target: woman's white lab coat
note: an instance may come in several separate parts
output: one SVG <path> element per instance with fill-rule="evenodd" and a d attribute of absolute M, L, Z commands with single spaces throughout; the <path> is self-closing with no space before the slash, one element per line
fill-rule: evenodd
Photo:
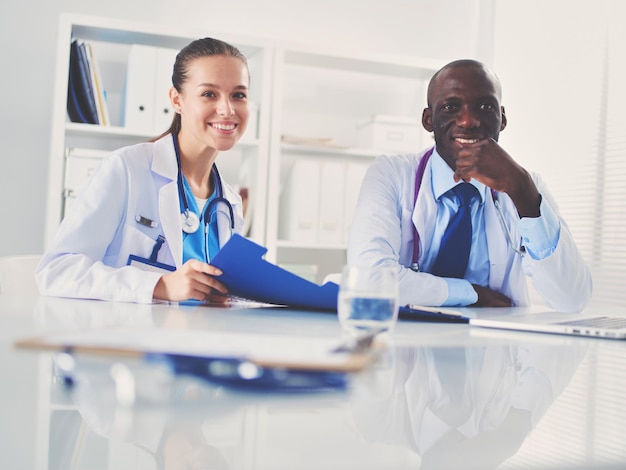
<path fill-rule="evenodd" d="M 413 225 L 417 228 L 420 238 L 420 266 L 424 252 L 431 244 L 437 211 L 431 183 L 431 161 L 427 165 L 417 200 L 414 205 L 415 174 L 421 155 L 378 156 L 365 175 L 350 234 L 348 249 L 348 263 L 366 265 L 396 264 L 399 271 L 401 305 L 412 304 L 438 306 L 444 303 L 448 295 L 447 283 L 443 279 L 425 272 L 414 272 L 410 268 L 413 252 Z M 525 275 L 531 278 L 536 289 L 548 306 L 562 311 L 580 311 L 589 301 L 592 288 L 591 276 L 588 268 L 576 246 L 565 222 L 559 215 L 557 205 L 538 175 L 531 174 L 542 197 L 542 207 L 547 203 L 560 220 L 560 234 L 555 252 L 541 260 L 534 260 L 528 253 L 522 257 L 512 249 L 492 197 L 487 197 L 485 204 L 485 225 L 490 262 L 489 287 L 509 297 L 515 306 L 528 306 L 530 302 Z M 505 194 L 499 193 L 499 199 L 504 219 L 514 240 L 521 240 L 517 227 L 519 217 L 512 200 Z"/>
<path fill-rule="evenodd" d="M 76 201 L 72 210 L 64 219 L 52 244 L 37 269 L 36 280 L 43 295 L 148 303 L 152 301 L 153 290 L 161 274 L 126 265 L 130 254 L 149 259 L 158 236 L 163 234 L 165 241 L 158 253 L 157 262 L 178 267 L 182 265 L 182 228 L 177 177 L 177 163 L 171 134 L 151 143 L 143 143 L 119 149 L 104 160 Z M 231 203 L 235 217 L 235 232 L 241 232 L 243 225 L 241 197 L 229 186 L 222 181 L 224 197 Z M 218 220 L 219 243 L 222 247 L 231 235 L 230 220 L 220 213 Z M 154 222 L 153 227 L 136 222 L 139 216 Z"/>

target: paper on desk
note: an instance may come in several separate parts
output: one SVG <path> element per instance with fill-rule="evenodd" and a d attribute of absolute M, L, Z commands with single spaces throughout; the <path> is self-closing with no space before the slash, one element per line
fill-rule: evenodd
<path fill-rule="evenodd" d="M 372 356 L 369 351 L 365 353 L 345 352 L 334 352 L 343 342 L 337 338 L 276 335 L 188 330 L 170 330 L 151 328 L 113 328 L 59 333 L 18 341 L 15 346 L 22 348 L 55 350 L 70 352 L 106 355 L 140 357 L 150 354 L 177 355 L 211 358 L 227 358 L 244 359 L 264 367 L 278 367 L 308 369 L 350 371 L 360 370 L 371 362 Z"/>

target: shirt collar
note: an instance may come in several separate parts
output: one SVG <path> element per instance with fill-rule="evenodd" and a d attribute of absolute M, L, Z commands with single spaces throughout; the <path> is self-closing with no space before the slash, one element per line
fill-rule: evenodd
<path fill-rule="evenodd" d="M 460 182 L 455 182 L 453 177 L 454 173 L 448 165 L 438 153 L 435 147 L 431 159 L 431 181 L 433 190 L 433 194 L 436 200 L 439 200 L 441 196 L 459 183 Z M 481 198 L 481 203 L 485 202 L 485 197 L 487 188 L 484 184 L 472 178 L 469 183 L 476 187 Z"/>

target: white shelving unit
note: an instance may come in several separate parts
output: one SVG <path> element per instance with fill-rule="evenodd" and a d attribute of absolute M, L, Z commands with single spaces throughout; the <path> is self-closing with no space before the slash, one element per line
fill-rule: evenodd
<path fill-rule="evenodd" d="M 266 213 L 267 180 L 272 64 L 272 50 L 267 42 L 210 30 L 172 29 L 161 26 L 79 15 L 65 14 L 60 17 L 58 35 L 56 81 L 53 110 L 49 166 L 49 174 L 45 239 L 47 244 L 51 241 L 64 214 L 65 200 L 68 194 L 66 171 L 68 149 L 88 149 L 92 155 L 98 151 L 108 151 L 124 146 L 151 139 L 161 134 L 167 128 L 150 130 L 127 128 L 124 124 L 125 90 L 129 52 L 134 44 L 179 50 L 193 40 L 202 37 L 213 36 L 237 46 L 248 59 L 251 76 L 250 99 L 258 108 L 257 129 L 249 128 L 246 135 L 233 149 L 218 156 L 217 164 L 225 180 L 232 185 L 248 188 L 251 214 L 249 236 L 258 243 L 264 244 Z M 92 46 L 106 93 L 111 125 L 105 126 L 70 122 L 66 111 L 67 99 L 70 45 L 73 38 L 90 42 Z"/>
<path fill-rule="evenodd" d="M 311 267 L 317 282 L 321 282 L 326 274 L 339 271 L 346 261 L 346 244 L 351 215 L 360 185 L 360 176 L 368 164 L 378 155 L 384 153 L 398 153 L 389 148 L 359 148 L 358 126 L 376 116 L 393 116 L 420 119 L 425 106 L 426 88 L 429 79 L 441 64 L 434 61 L 403 57 L 377 56 L 362 52 L 314 49 L 300 46 L 282 46 L 275 50 L 268 192 L 266 245 L 269 260 L 280 265 L 300 264 Z M 318 183 L 311 183 L 312 175 L 308 174 L 303 184 L 295 183 L 305 195 L 297 195 L 306 199 L 306 184 L 318 184 L 321 192 L 328 197 L 319 203 L 328 210 L 333 201 L 344 206 L 339 225 L 334 227 L 341 233 L 332 242 L 320 235 L 302 237 L 297 230 L 290 231 L 285 220 L 294 217 L 292 200 L 294 166 L 303 161 L 317 161 L 322 166 L 332 161 L 336 168 L 345 173 L 343 187 L 336 188 L 338 179 L 332 171 L 327 172 L 335 183 L 326 185 L 323 175 Z M 421 146 L 410 150 L 416 153 L 428 144 L 426 131 L 420 131 Z M 301 142 L 317 142 L 321 145 L 287 143 L 295 140 Z M 320 216 L 316 223 L 324 224 Z"/>

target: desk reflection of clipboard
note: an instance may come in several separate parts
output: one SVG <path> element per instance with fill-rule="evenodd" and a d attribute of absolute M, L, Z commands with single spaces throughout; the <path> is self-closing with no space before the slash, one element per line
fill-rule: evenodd
<path fill-rule="evenodd" d="M 175 375 L 190 375 L 215 383 L 242 389 L 297 391 L 308 391 L 328 389 L 342 389 L 346 387 L 349 373 L 357 372 L 365 368 L 373 362 L 380 347 L 372 343 L 373 335 L 361 342 L 347 348 L 340 338 L 311 337 L 188 330 L 170 330 L 143 328 L 130 329 L 113 328 L 60 333 L 21 340 L 14 344 L 19 348 L 55 351 L 60 353 L 96 355 L 122 359 L 132 358 L 168 365 Z"/>

